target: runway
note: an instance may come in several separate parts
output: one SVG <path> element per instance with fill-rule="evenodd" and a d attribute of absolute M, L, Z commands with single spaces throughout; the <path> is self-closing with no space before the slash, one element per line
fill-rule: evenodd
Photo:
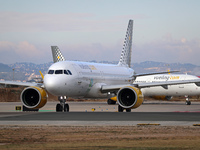
<path fill-rule="evenodd" d="M 200 113 L 174 112 L 159 112 L 161 113 L 155 112 L 141 112 L 129 113 L 123 112 L 125 113 L 111 112 L 71 112 L 67 113 L 63 112 L 56 113 L 58 112 L 23 112 L 19 113 L 7 112 L 8 113 L 3 112 L 5 113 L 0 113 L 0 121 L 36 121 L 34 120 L 41 121 L 200 121 Z"/>
<path fill-rule="evenodd" d="M 70 103 L 71 112 L 61 112 L 59 113 L 55 112 L 55 102 L 47 104 L 41 112 L 18 112 L 10 109 L 12 105 L 13 109 L 15 105 L 21 103 L 0 103 L 0 125 L 53 125 L 76 126 L 100 126 L 104 125 L 108 126 L 112 125 L 117 126 L 128 126 L 137 125 L 142 123 L 149 124 L 158 124 L 162 126 L 191 126 L 194 124 L 200 124 L 200 103 L 196 102 L 189 106 L 186 105 L 182 102 L 149 102 L 145 103 L 137 109 L 134 110 L 130 113 L 123 112 L 123 113 L 116 112 L 117 110 L 117 105 L 108 105 L 104 102 L 95 102 L 91 103 L 77 102 Z M 91 109 L 95 109 L 94 113 Z M 77 109 L 80 107 L 82 109 Z M 7 111 L 4 110 L 7 108 Z"/>

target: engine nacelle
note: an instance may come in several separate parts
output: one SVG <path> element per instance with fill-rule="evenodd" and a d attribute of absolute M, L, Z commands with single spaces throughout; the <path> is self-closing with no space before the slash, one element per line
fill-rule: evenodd
<path fill-rule="evenodd" d="M 127 109 L 131 108 L 131 109 L 139 107 L 143 102 L 144 97 L 140 89 L 136 88 L 137 87 L 128 86 L 126 87 L 124 87 L 119 90 L 117 94 L 117 100 L 119 105 L 124 108 Z"/>
<path fill-rule="evenodd" d="M 25 88 L 22 92 L 20 98 L 24 106 L 25 106 L 30 109 L 37 109 L 41 108 L 46 104 L 48 95 L 47 94 L 45 90 L 41 88 L 37 87 L 27 87 L 29 88 Z"/>

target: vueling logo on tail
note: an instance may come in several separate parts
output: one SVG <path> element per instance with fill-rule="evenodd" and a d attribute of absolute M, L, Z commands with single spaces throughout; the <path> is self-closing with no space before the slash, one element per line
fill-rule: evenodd
<path fill-rule="evenodd" d="M 54 63 L 57 62 L 61 61 L 65 61 L 65 59 L 60 50 L 57 46 L 51 46 L 53 58 Z"/>

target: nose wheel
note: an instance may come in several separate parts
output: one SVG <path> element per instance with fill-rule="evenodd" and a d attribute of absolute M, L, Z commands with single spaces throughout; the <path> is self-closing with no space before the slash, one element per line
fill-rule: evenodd
<path fill-rule="evenodd" d="M 59 95 L 58 100 L 61 102 L 57 104 L 56 107 L 56 112 L 69 112 L 69 106 L 66 102 L 66 98 L 67 100 L 66 96 L 60 96 Z"/>
<path fill-rule="evenodd" d="M 189 100 L 189 96 L 187 95 L 185 96 L 186 100 L 185 104 L 187 105 L 191 105 L 191 101 Z"/>

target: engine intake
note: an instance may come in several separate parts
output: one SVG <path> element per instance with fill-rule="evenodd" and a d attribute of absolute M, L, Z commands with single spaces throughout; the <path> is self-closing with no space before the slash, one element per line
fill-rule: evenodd
<path fill-rule="evenodd" d="M 27 87 L 29 88 L 25 88 L 22 92 L 20 98 L 24 106 L 28 107 L 26 108 L 34 109 L 38 109 L 42 107 L 46 104 L 47 100 L 47 94 L 45 90 L 41 88 L 37 87 Z"/>
<path fill-rule="evenodd" d="M 128 87 L 124 87 L 119 90 L 117 94 L 117 99 L 118 103 L 121 107 L 126 108 L 126 109 L 131 108 L 131 109 L 139 107 L 142 104 L 143 100 L 143 95 L 140 89 L 139 89 L 135 87 L 127 86 Z"/>

